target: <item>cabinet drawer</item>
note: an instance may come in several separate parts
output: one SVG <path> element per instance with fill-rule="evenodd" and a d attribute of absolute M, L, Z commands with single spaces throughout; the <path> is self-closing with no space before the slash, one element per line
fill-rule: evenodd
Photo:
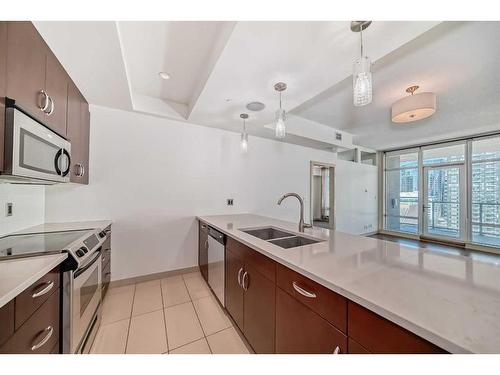
<path fill-rule="evenodd" d="M 340 331 L 316 313 L 279 288 L 276 288 L 276 353 L 283 354 L 332 354 L 338 346 L 341 353 L 347 353 L 347 337 Z"/>
<path fill-rule="evenodd" d="M 58 341 L 59 335 L 59 289 L 56 289 L 45 303 L 28 319 L 0 349 L 0 353 L 17 354 L 49 354 Z"/>
<path fill-rule="evenodd" d="M 296 299 L 320 315 L 343 332 L 347 332 L 347 299 L 334 292 L 298 273 L 278 263 L 277 268 L 277 285 Z"/>
<path fill-rule="evenodd" d="M 7 304 L 0 308 L 0 347 L 14 332 L 14 299 L 7 303 Z"/>
<path fill-rule="evenodd" d="M 348 324 L 348 335 L 367 350 L 372 353 L 377 354 L 396 354 L 445 353 L 445 351 L 431 343 L 401 327 L 357 304 L 353 302 L 349 301 L 348 306 L 348 313 L 349 317 Z"/>
<path fill-rule="evenodd" d="M 239 242 L 235 240 L 228 236 L 227 240 L 226 247 L 236 255 L 243 259 L 245 264 L 249 264 L 256 270 L 271 281 L 274 282 L 276 281 L 276 263 L 272 260 L 264 255 Z"/>
<path fill-rule="evenodd" d="M 17 330 L 44 302 L 48 300 L 51 295 L 59 288 L 59 268 L 56 267 L 15 298 L 15 329 Z"/>

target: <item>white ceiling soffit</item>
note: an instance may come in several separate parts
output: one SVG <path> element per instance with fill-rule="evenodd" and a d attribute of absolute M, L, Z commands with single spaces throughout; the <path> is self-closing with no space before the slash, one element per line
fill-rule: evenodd
<path fill-rule="evenodd" d="M 266 109 L 257 113 L 250 113 L 249 133 L 269 138 L 269 132 L 263 126 L 272 122 L 278 103 L 278 96 L 273 87 L 274 83 L 281 81 L 288 83 L 288 88 L 283 95 L 283 105 L 286 110 L 291 110 L 352 74 L 352 63 L 359 54 L 359 34 L 350 31 L 350 22 L 259 22 L 249 21 L 237 23 L 189 117 L 189 121 L 236 131 L 240 129 L 239 113 L 246 111 L 245 106 L 248 102 L 257 100 L 266 104 Z M 364 34 L 365 49 L 374 61 L 380 58 L 435 26 L 438 22 L 374 22 Z"/>
<path fill-rule="evenodd" d="M 115 21 L 35 21 L 33 23 L 87 100 L 91 103 L 109 107 L 128 110 L 132 110 L 132 103 Z"/>
<path fill-rule="evenodd" d="M 234 22 L 193 22 L 139 21 L 118 22 L 118 29 L 135 110 L 177 118 L 186 118 L 210 74 L 212 69 L 228 39 L 234 26 Z M 167 72 L 170 76 L 169 80 L 160 79 L 158 72 Z"/>
<path fill-rule="evenodd" d="M 373 82 L 374 86 L 373 101 L 369 106 L 355 108 L 352 104 L 352 79 L 348 78 L 317 96 L 295 110 L 295 114 L 353 134 L 355 143 L 376 149 L 385 149 L 489 132 L 500 129 L 500 106 L 497 101 L 500 90 L 500 74 L 498 74 L 498 63 L 500 59 L 500 50 L 497 39 L 500 34 L 500 22 L 444 22 L 380 60 L 373 67 Z M 420 86 L 419 92 L 431 91 L 437 93 L 437 111 L 433 116 L 427 119 L 407 124 L 395 124 L 391 122 L 390 111 L 392 103 L 406 95 L 405 88 L 415 84 Z M 366 51 L 371 54 L 371 45 L 367 43 Z"/>

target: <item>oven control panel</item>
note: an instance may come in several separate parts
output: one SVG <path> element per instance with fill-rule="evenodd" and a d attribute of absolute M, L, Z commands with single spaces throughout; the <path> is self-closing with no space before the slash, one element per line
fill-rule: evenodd
<path fill-rule="evenodd" d="M 89 231 L 84 237 L 72 244 L 72 245 L 68 250 L 69 252 L 79 265 L 86 263 L 88 259 L 91 259 L 96 250 L 100 249 L 99 248 L 105 240 L 105 238 L 102 238 L 100 234 L 103 233 L 98 229 Z"/>

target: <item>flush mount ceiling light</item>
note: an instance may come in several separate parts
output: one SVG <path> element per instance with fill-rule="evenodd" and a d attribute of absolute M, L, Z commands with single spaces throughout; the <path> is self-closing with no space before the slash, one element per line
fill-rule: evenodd
<path fill-rule="evenodd" d="M 353 71 L 353 102 L 354 106 L 363 106 L 372 103 L 372 86 L 371 63 L 370 59 L 363 54 L 363 42 L 362 33 L 371 23 L 371 21 L 352 21 L 350 27 L 352 32 L 358 32 L 360 35 L 360 58 L 354 62 Z"/>
<path fill-rule="evenodd" d="M 392 105 L 391 114 L 392 121 L 395 123 L 406 123 L 420 120 L 429 117 L 435 113 L 436 109 L 436 95 L 431 92 L 425 92 L 417 94 L 413 94 L 420 87 L 415 85 L 407 88 L 406 92 L 412 94 L 397 101 Z"/>
<path fill-rule="evenodd" d="M 286 83 L 279 82 L 274 85 L 274 89 L 279 92 L 279 108 L 276 112 L 275 119 L 275 138 L 283 139 L 286 135 L 286 125 L 285 127 L 286 113 L 282 108 L 282 92 L 287 89 Z"/>
<path fill-rule="evenodd" d="M 162 72 L 164 71 L 158 73 L 160 77 L 161 78 L 165 80 L 167 80 L 171 78 L 169 73 L 167 72 Z"/>
<path fill-rule="evenodd" d="M 247 104 L 246 107 L 248 110 L 256 112 L 261 111 L 265 108 L 265 104 L 260 102 L 255 101 Z"/>
<path fill-rule="evenodd" d="M 246 131 L 246 121 L 248 118 L 249 117 L 248 114 L 244 113 L 243 113 L 239 115 L 241 116 L 239 117 L 243 119 L 243 130 L 241 134 L 240 148 L 242 153 L 247 153 L 248 149 L 248 135 Z"/>

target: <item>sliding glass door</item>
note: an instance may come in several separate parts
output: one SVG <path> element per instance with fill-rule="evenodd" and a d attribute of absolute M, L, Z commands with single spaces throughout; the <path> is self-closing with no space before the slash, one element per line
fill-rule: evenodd
<path fill-rule="evenodd" d="M 424 167 L 424 174 L 423 231 L 423 235 L 436 238 L 451 238 L 457 240 L 465 240 L 466 236 L 466 193 L 465 164 L 445 166 L 428 166 Z"/>

